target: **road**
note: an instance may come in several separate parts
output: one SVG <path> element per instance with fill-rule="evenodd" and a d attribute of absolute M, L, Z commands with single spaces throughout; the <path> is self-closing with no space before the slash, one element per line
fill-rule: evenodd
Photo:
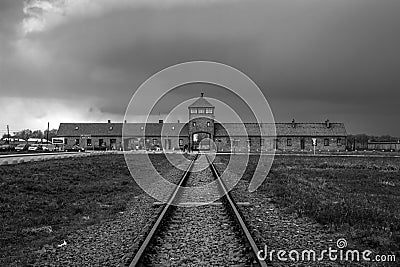
<path fill-rule="evenodd" d="M 35 161 L 40 161 L 52 159 L 60 159 L 76 157 L 87 157 L 87 156 L 104 154 L 107 152 L 52 152 L 50 153 L 42 153 L 20 154 L 14 154 L 0 155 L 0 165 L 18 164 L 21 163 Z"/>

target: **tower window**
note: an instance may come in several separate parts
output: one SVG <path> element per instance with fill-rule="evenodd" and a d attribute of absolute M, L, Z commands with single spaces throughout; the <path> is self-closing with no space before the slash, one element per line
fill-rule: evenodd
<path fill-rule="evenodd" d="M 207 108 L 206 111 L 207 114 L 212 114 L 213 113 L 213 109 L 211 108 Z"/>
<path fill-rule="evenodd" d="M 204 114 L 205 112 L 205 110 L 203 109 L 198 109 L 198 113 L 200 114 Z"/>
<path fill-rule="evenodd" d="M 191 110 L 190 108 L 190 113 L 193 114 L 197 114 L 197 109 L 196 108 L 192 108 Z"/>

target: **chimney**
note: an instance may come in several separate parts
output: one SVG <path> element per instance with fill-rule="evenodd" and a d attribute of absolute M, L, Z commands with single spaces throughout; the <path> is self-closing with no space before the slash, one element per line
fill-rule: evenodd
<path fill-rule="evenodd" d="M 295 128 L 296 125 L 295 120 L 294 118 L 292 121 L 292 128 Z"/>
<path fill-rule="evenodd" d="M 330 122 L 328 118 L 325 122 L 327 128 L 330 128 Z"/>
<path fill-rule="evenodd" d="M 163 122 L 163 120 L 159 120 L 159 123 L 162 124 Z"/>
<path fill-rule="evenodd" d="M 180 123 L 180 120 L 178 120 L 178 123 Z"/>
<path fill-rule="evenodd" d="M 108 120 L 108 123 L 111 123 L 111 120 Z"/>

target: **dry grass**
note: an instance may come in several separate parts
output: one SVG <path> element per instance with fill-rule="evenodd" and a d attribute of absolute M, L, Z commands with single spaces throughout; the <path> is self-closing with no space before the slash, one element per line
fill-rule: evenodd
<path fill-rule="evenodd" d="M 288 212 L 295 213 L 299 216 L 307 216 L 328 227 L 335 231 L 344 231 L 346 235 L 365 247 L 384 252 L 400 253 L 400 158 L 365 158 L 277 156 L 266 181 L 259 189 L 265 197 L 269 197 Z M 251 179 L 257 160 L 257 156 L 252 156 L 245 175 L 244 179 Z"/>
<path fill-rule="evenodd" d="M 0 224 L 0 263 L 6 259 L 24 257 L 40 249 L 45 245 L 59 245 L 72 231 L 113 218 L 117 212 L 124 211 L 129 200 L 143 192 L 134 181 L 131 176 L 122 155 L 108 155 L 82 158 L 49 161 L 6 166 L 0 167 L 0 209 L 1 213 Z M 171 166 L 162 154 L 150 155 L 156 168 L 161 172 L 170 172 Z M 141 158 L 145 155 L 136 155 L 136 159 L 131 162 L 140 169 L 142 163 Z"/>

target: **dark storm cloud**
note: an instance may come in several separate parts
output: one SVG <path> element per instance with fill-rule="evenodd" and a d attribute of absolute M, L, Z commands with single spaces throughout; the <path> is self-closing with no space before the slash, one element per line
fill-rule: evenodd
<path fill-rule="evenodd" d="M 0 77 L 2 85 L 1 92 L 3 96 L 22 97 L 39 96 L 43 98 L 60 99 L 78 102 L 90 99 L 90 104 L 85 110 L 92 106 L 102 114 L 122 115 L 135 89 L 149 76 L 170 65 L 192 60 L 208 60 L 221 62 L 233 66 L 250 76 L 260 87 L 270 102 L 277 121 L 295 118 L 302 121 L 321 120 L 327 118 L 346 122 L 348 130 L 352 132 L 390 133 L 400 135 L 400 126 L 394 126 L 386 119 L 398 113 L 397 103 L 400 96 L 399 84 L 400 44 L 398 11 L 400 7 L 400 2 L 395 0 L 321 1 L 284 1 L 271 1 L 221 2 L 202 5 L 177 5 L 170 7 L 144 6 L 113 10 L 94 16 L 75 16 L 56 26 L 45 31 L 32 33 L 18 42 L 11 29 L 15 22 L 0 31 L 14 40 L 14 51 L 7 56 L 7 66 L 1 69 Z M 11 12 L 18 13 L 18 7 Z"/>

